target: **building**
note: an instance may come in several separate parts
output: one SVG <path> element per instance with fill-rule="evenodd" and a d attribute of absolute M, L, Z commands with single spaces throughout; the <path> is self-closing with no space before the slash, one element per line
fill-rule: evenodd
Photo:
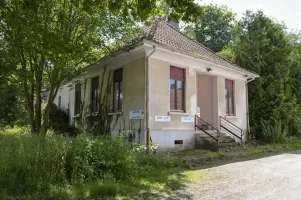
<path fill-rule="evenodd" d="M 247 137 L 248 117 L 247 86 L 248 82 L 254 80 L 258 75 L 242 68 L 222 58 L 201 44 L 191 39 L 163 20 L 158 20 L 146 30 L 144 34 L 129 45 L 122 48 L 113 54 L 102 59 L 99 63 L 89 66 L 85 77 L 78 78 L 80 83 L 75 84 L 70 88 L 67 83 L 59 92 L 54 102 L 62 109 L 68 109 L 70 117 L 70 123 L 73 123 L 80 109 L 81 101 L 89 102 L 90 106 L 86 108 L 88 115 L 97 115 L 98 95 L 102 94 L 101 83 L 103 71 L 106 65 L 111 71 L 113 87 L 112 98 L 112 111 L 106 113 L 119 121 L 113 126 L 112 134 L 116 134 L 125 130 L 135 130 L 135 141 L 142 144 L 146 143 L 146 129 L 150 130 L 152 141 L 159 143 L 160 148 L 167 149 L 189 149 L 195 147 L 197 134 L 201 131 L 214 139 L 221 128 L 223 133 L 240 140 L 245 141 Z M 240 135 L 242 130 L 245 135 Z"/>

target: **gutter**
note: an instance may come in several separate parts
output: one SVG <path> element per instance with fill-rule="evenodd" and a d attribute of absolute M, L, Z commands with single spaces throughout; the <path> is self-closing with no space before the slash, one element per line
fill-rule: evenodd
<path fill-rule="evenodd" d="M 149 130 L 149 106 L 149 99 L 150 93 L 149 89 L 150 77 L 149 60 L 149 59 L 153 54 L 156 50 L 156 46 L 154 45 L 153 44 L 153 49 L 151 53 L 147 56 L 145 58 L 145 94 L 146 98 L 145 105 L 145 128 L 146 126 L 145 135 L 145 140 L 147 137 L 147 130 Z"/>
<path fill-rule="evenodd" d="M 259 77 L 259 75 L 255 73 L 251 72 L 239 67 L 240 66 L 235 66 L 235 68 L 225 66 L 221 64 L 216 63 L 207 59 L 203 57 L 200 57 L 193 55 L 190 54 L 180 50 L 176 50 L 167 46 L 165 46 L 159 43 L 158 46 L 159 49 L 165 51 L 174 53 L 179 54 L 186 57 L 190 58 L 194 58 L 195 59 L 200 60 L 209 64 L 212 64 L 217 66 L 228 70 L 232 70 L 236 72 L 244 75 L 247 74 L 250 76 Z M 144 45 L 147 46 L 151 47 L 152 45 L 157 44 L 148 40 L 144 40 Z"/>
<path fill-rule="evenodd" d="M 256 77 L 254 77 L 250 78 L 248 81 L 247 79 L 245 86 L 246 84 L 246 111 L 247 127 L 247 134 L 249 138 L 250 133 L 250 129 L 249 114 L 249 108 L 248 93 L 248 83 L 249 83 L 254 80 L 255 80 Z"/>

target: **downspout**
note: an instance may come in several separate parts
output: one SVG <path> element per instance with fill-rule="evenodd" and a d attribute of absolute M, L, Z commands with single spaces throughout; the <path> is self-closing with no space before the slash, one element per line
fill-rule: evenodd
<path fill-rule="evenodd" d="M 153 49 L 151 53 L 147 56 L 145 56 L 145 94 L 146 98 L 145 105 L 146 103 L 145 107 L 146 111 L 145 112 L 145 128 L 146 126 L 145 135 L 145 140 L 146 138 L 147 131 L 149 128 L 149 98 L 150 94 L 149 89 L 150 71 L 149 66 L 149 58 L 152 56 L 156 49 L 156 47 L 157 46 L 153 45 Z"/>
<path fill-rule="evenodd" d="M 246 138 L 247 140 L 250 134 L 250 130 L 249 115 L 249 108 L 248 93 L 248 83 L 256 79 L 254 78 L 256 77 L 252 77 L 252 78 L 246 81 L 246 109 L 247 113 L 246 111 L 247 126 L 247 133 L 248 137 Z"/>

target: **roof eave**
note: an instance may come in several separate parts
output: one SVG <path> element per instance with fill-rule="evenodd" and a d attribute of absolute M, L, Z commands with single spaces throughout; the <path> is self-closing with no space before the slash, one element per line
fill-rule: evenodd
<path fill-rule="evenodd" d="M 206 62 L 212 63 L 212 64 L 220 66 L 224 68 L 226 68 L 240 73 L 243 74 L 248 75 L 245 77 L 252 77 L 256 78 L 260 77 L 259 75 L 253 72 L 251 72 L 240 67 L 239 66 L 239 71 L 238 69 L 234 69 L 227 66 L 222 65 L 218 63 L 213 62 L 205 58 L 196 56 L 192 54 L 182 51 L 175 49 L 172 48 L 157 42 L 145 39 L 143 39 L 143 41 L 144 45 L 148 46 L 152 46 L 153 48 L 153 45 L 157 46 L 164 49 L 177 52 L 181 54 L 205 61 Z M 233 65 L 233 67 L 238 68 L 238 66 Z"/>
<path fill-rule="evenodd" d="M 86 69 L 88 69 L 92 67 L 97 66 L 107 60 L 113 57 L 115 57 L 123 53 L 128 52 L 137 48 L 138 46 L 143 45 L 143 41 L 142 40 L 137 42 L 123 47 L 103 57 L 98 61 L 95 63 L 91 64 L 86 67 Z"/>

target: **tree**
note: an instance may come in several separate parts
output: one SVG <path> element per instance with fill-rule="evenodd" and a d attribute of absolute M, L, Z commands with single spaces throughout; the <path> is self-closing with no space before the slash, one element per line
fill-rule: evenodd
<path fill-rule="evenodd" d="M 262 136 L 261 120 L 267 121 L 271 124 L 275 124 L 277 121 L 281 121 L 284 126 L 289 125 L 291 121 L 295 119 L 298 108 L 297 104 L 291 89 L 290 82 L 291 74 L 289 66 L 289 57 L 291 54 L 291 45 L 283 25 L 276 22 L 266 16 L 260 10 L 256 13 L 247 11 L 243 18 L 239 21 L 235 30 L 234 42 L 226 47 L 221 54 L 231 56 L 233 61 L 240 66 L 252 71 L 257 72 L 261 77 L 250 83 L 249 84 L 249 99 L 250 121 L 256 138 L 260 139 Z"/>
<path fill-rule="evenodd" d="M 18 101 L 18 95 L 19 97 L 18 91 L 16 86 L 11 80 L 11 72 L 13 72 L 14 63 L 14 58 L 8 56 L 7 48 L 4 43 L 3 40 L 0 40 L 0 126 L 3 125 L 10 125 L 12 126 L 17 117 L 18 107 L 17 105 Z"/>
<path fill-rule="evenodd" d="M 288 35 L 291 43 L 292 49 L 292 50 L 289 56 L 289 65 L 291 77 L 290 83 L 292 90 L 292 92 L 295 96 L 298 102 L 298 104 L 301 104 L 301 33 L 292 33 Z"/>
<path fill-rule="evenodd" d="M 166 0 L 165 1 L 153 0 L 143 1 L 145 0 L 121 0 L 117 1 L 113 0 L 94 1 L 90 0 L 47 0 L 43 1 L 37 0 L 2 0 L 0 3 L 0 14 L 1 38 L 9 50 L 11 57 L 15 57 L 17 61 L 15 73 L 21 90 L 25 99 L 29 122 L 32 133 L 41 133 L 46 134 L 48 126 L 48 119 L 52 103 L 62 83 L 68 81 L 81 74 L 86 65 L 95 61 L 110 51 L 110 41 L 117 41 L 136 31 L 137 26 L 135 22 L 141 20 L 146 21 L 152 16 L 162 13 L 162 4 L 167 5 L 170 9 L 170 14 L 180 19 L 189 20 L 202 11 L 192 0 L 182 2 Z M 42 110 L 42 96 L 47 86 L 49 90 L 49 99 L 43 112 Z"/>
<path fill-rule="evenodd" d="M 233 28 L 235 20 L 235 14 L 228 9 L 227 7 L 214 5 L 210 4 L 204 8 L 204 14 L 197 21 L 194 26 L 187 26 L 186 31 L 190 37 L 194 35 L 197 41 L 203 44 L 215 52 L 220 52 L 223 48 L 226 45 L 230 42 Z"/>

